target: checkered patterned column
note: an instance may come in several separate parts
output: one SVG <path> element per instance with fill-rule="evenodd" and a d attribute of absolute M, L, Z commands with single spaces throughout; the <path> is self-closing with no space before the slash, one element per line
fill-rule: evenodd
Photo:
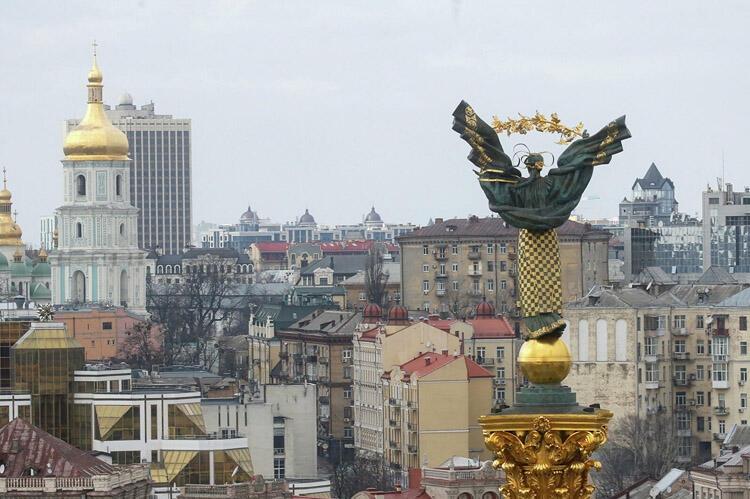
<path fill-rule="evenodd" d="M 555 229 L 536 231 L 521 229 L 519 233 L 519 302 L 524 316 L 529 338 L 536 338 L 557 329 L 564 324 L 561 317 L 562 311 L 562 298 L 561 271 L 559 247 Z"/>

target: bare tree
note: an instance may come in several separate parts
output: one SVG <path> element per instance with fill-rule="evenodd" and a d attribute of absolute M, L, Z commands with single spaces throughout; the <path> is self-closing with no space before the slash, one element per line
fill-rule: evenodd
<path fill-rule="evenodd" d="M 602 464 L 602 470 L 598 473 L 593 474 L 592 478 L 605 497 L 623 490 L 644 477 L 660 478 L 676 465 L 678 452 L 674 418 L 672 414 L 660 413 L 642 417 L 632 414 L 625 417 L 609 432 L 609 441 L 597 452 L 596 457 Z"/>
<path fill-rule="evenodd" d="M 246 285 L 231 282 L 226 273 L 219 271 L 221 267 L 217 258 L 210 257 L 204 259 L 201 265 L 192 266 L 189 272 L 185 273 L 179 283 L 150 285 L 147 300 L 147 306 L 153 320 L 163 327 L 165 350 L 165 361 L 169 363 L 182 362 L 202 365 L 208 369 L 216 359 L 215 352 L 209 348 L 209 341 L 217 335 L 219 326 L 229 331 L 242 312 L 246 312 L 248 307 L 248 297 Z"/>
<path fill-rule="evenodd" d="M 372 488 L 384 491 L 392 489 L 394 485 L 391 472 L 385 465 L 383 459 L 368 459 L 360 456 L 356 456 L 353 461 L 337 467 L 331 477 L 331 488 L 335 497 L 342 498 L 352 498 L 357 492 Z"/>
<path fill-rule="evenodd" d="M 382 306 L 387 305 L 384 302 L 387 295 L 386 288 L 389 278 L 389 274 L 383 270 L 383 257 L 380 251 L 376 250 L 367 255 L 365 266 L 365 287 L 369 303 L 373 303 Z"/>
<path fill-rule="evenodd" d="M 118 356 L 124 359 L 132 367 L 136 367 L 150 371 L 154 364 L 158 364 L 162 362 L 162 340 L 157 327 L 151 321 L 136 323 L 130 330 L 126 331 L 127 338 L 118 347 Z"/>
<path fill-rule="evenodd" d="M 451 285 L 446 288 L 444 301 L 447 305 L 449 315 L 455 319 L 463 320 L 471 316 L 482 298 L 476 294 L 472 294 L 461 288 L 456 289 Z"/>

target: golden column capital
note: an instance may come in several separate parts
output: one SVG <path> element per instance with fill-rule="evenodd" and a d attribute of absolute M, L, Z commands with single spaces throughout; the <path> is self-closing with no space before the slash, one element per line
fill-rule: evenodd
<path fill-rule="evenodd" d="M 600 469 L 601 465 L 598 461 L 590 459 L 592 453 L 607 440 L 608 424 L 613 412 L 599 409 L 577 407 L 568 413 L 535 414 L 524 411 L 515 412 L 511 409 L 508 413 L 483 416 L 478 420 L 482 427 L 486 446 L 492 451 L 496 458 L 493 464 L 495 468 L 502 467 L 508 482 L 499 489 L 506 499 L 567 498 L 588 499 L 596 488 L 588 483 L 588 473 L 591 468 Z"/>

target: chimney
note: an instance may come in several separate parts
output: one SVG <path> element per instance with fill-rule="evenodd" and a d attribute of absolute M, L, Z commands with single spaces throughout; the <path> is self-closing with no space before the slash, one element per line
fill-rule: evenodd
<path fill-rule="evenodd" d="M 431 357 L 429 356 L 425 357 L 425 359 L 426 365 L 430 365 L 431 361 Z"/>
<path fill-rule="evenodd" d="M 441 351 L 442 355 L 447 356 L 449 352 L 450 351 L 446 348 L 443 348 Z"/>
<path fill-rule="evenodd" d="M 395 485 L 395 491 L 397 494 L 401 494 L 402 490 L 402 487 L 400 482 L 397 482 Z"/>

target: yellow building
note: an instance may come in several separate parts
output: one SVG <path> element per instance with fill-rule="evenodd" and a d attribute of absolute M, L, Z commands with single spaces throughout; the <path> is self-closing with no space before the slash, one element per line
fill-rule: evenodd
<path fill-rule="evenodd" d="M 498 313 L 509 316 L 515 324 L 519 322 L 520 314 L 517 305 L 517 271 L 516 254 L 518 230 L 504 222 L 501 218 L 479 218 L 474 216 L 467 219 L 437 219 L 433 225 L 419 229 L 398 238 L 402 254 L 401 277 L 403 304 L 410 310 L 421 310 L 462 318 L 467 317 L 484 296 L 494 306 Z M 608 249 L 609 233 L 584 224 L 569 221 L 557 229 L 560 248 L 563 289 L 563 300 L 568 301 L 581 297 L 596 284 L 605 284 L 608 279 Z"/>
<path fill-rule="evenodd" d="M 354 446 L 361 455 L 374 458 L 384 455 L 384 409 L 381 380 L 382 373 L 396 366 L 401 365 L 424 353 L 437 351 L 442 352 L 459 353 L 461 349 L 459 336 L 437 328 L 424 322 L 409 323 L 398 319 L 383 322 L 379 306 L 370 305 L 363 310 L 363 323 L 354 334 L 353 342 Z M 406 311 L 404 306 L 395 306 L 388 314 L 395 316 Z"/>
<path fill-rule="evenodd" d="M 441 463 L 456 455 L 482 459 L 490 458 L 490 452 L 485 448 L 482 431 L 477 421 L 480 416 L 491 412 L 493 374 L 465 356 L 444 352 L 426 352 L 410 361 L 386 371 L 382 377 L 385 427 L 385 462 L 391 469 L 406 474 L 410 468 L 416 468 L 433 463 Z"/>

